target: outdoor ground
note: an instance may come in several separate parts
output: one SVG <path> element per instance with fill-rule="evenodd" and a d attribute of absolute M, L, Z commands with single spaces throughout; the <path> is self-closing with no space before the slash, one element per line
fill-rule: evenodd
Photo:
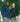
<path fill-rule="evenodd" d="M 0 12 L 0 22 L 3 22 L 3 17 L 2 19 L 1 10 Z M 18 16 L 19 14 L 18 18 L 19 16 L 19 22 L 20 22 L 20 15 L 19 13 Z M 20 11 L 18 12 L 20 13 Z"/>

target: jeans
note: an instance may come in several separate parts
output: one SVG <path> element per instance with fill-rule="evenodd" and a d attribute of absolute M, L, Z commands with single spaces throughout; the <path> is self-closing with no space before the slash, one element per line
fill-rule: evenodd
<path fill-rule="evenodd" d="M 6 16 L 4 20 L 3 18 L 3 22 L 10 22 L 10 18 L 6 18 Z"/>
<path fill-rule="evenodd" d="M 14 22 L 19 22 L 18 19 L 17 17 L 17 20 L 14 16 L 14 19 L 12 16 L 11 21 Z"/>

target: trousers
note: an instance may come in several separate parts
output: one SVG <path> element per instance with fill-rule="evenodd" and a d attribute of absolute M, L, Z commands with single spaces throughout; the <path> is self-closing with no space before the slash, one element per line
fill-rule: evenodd
<path fill-rule="evenodd" d="M 3 22 L 10 22 L 10 18 L 6 18 L 6 16 L 4 20 L 3 18 Z"/>
<path fill-rule="evenodd" d="M 19 22 L 19 19 L 14 17 L 14 19 L 12 16 L 11 21 L 12 22 Z"/>

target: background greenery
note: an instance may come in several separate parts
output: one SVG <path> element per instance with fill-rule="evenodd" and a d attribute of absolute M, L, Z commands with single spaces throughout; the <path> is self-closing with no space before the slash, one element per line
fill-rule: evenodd
<path fill-rule="evenodd" d="M 2 6 L 6 4 L 7 1 L 11 2 L 10 3 L 10 7 L 12 3 L 12 2 L 16 3 L 16 9 L 17 7 L 20 12 L 20 0 L 4 0 L 4 2 L 3 2 L 0 0 L 0 11 L 2 7 Z"/>

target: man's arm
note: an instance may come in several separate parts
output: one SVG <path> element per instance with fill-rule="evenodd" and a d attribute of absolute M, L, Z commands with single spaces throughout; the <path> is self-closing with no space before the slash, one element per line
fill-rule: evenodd
<path fill-rule="evenodd" d="M 10 11 L 10 18 L 12 15 L 12 8 Z"/>
<path fill-rule="evenodd" d="M 1 14 L 4 18 L 4 13 L 3 15 L 4 9 L 4 5 L 3 7 L 2 5 Z"/>
<path fill-rule="evenodd" d="M 18 9 L 16 9 L 16 18 L 18 18 Z"/>

